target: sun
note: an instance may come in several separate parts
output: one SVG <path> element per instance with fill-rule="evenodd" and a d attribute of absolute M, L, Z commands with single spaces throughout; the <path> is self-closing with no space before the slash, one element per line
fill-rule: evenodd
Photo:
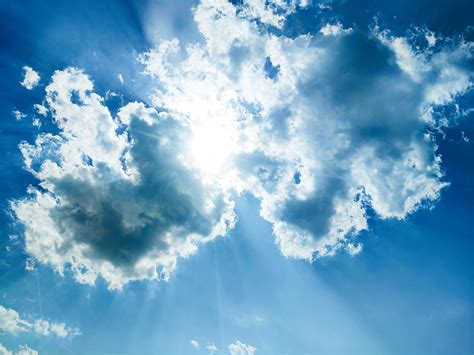
<path fill-rule="evenodd" d="M 223 124 L 214 122 L 208 122 L 201 124 L 196 124 L 192 129 L 192 136 L 190 146 L 192 160 L 194 165 L 200 170 L 206 174 L 211 175 L 215 175 L 222 172 L 224 167 L 229 160 L 236 147 L 232 128 Z"/>

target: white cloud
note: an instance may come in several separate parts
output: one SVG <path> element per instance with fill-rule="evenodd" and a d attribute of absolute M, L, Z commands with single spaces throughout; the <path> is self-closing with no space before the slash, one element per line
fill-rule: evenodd
<path fill-rule="evenodd" d="M 199 349 L 200 345 L 198 341 L 194 340 L 191 340 L 190 343 L 193 348 L 198 349 Z"/>
<path fill-rule="evenodd" d="M 20 345 L 20 347 L 19 351 L 16 352 L 15 355 L 37 355 L 39 354 L 38 351 L 35 350 L 26 345 Z"/>
<path fill-rule="evenodd" d="M 472 59 L 473 44 L 459 40 L 428 42 L 426 48 L 418 48 L 410 36 L 400 37 L 376 28 L 370 31 L 344 29 L 340 23 L 323 26 L 321 35 L 290 38 L 276 35 L 261 25 L 283 26 L 282 13 L 295 11 L 298 2 L 247 1 L 237 7 L 225 0 L 202 0 L 192 12 L 203 41 L 183 46 L 175 39 L 165 40 L 138 57 L 144 71 L 156 84 L 150 98 L 154 108 L 135 101 L 126 105 L 113 117 L 101 96 L 93 92 L 93 81 L 82 71 L 72 68 L 56 72 L 46 90 L 46 103 L 61 134 L 39 133 L 34 144 L 23 142 L 20 146 L 27 169 L 39 179 L 42 189 L 29 188 L 30 197 L 11 203 L 19 221 L 25 225 L 25 241 L 28 254 L 62 274 L 66 266 L 71 269 L 77 281 L 91 284 L 100 274 L 114 290 L 133 280 L 168 278 L 179 258 L 193 254 L 199 245 L 227 232 L 235 224 L 230 193 L 250 192 L 261 201 L 260 215 L 271 223 L 276 240 L 284 256 L 312 260 L 344 250 L 353 256 L 361 252 L 360 232 L 369 228 L 367 213 L 368 207 L 381 218 L 403 219 L 420 208 L 433 206 L 446 186 L 436 140 L 431 132 L 449 124 L 449 117 L 437 118 L 436 111 L 439 106 L 454 104 L 456 99 L 471 89 L 473 76 L 466 63 Z"/>
<path fill-rule="evenodd" d="M 6 308 L 0 305 L 0 331 L 14 335 L 18 335 L 20 333 L 29 331 L 31 327 L 30 323 L 20 318 L 20 315 L 15 310 Z"/>
<path fill-rule="evenodd" d="M 341 23 L 337 22 L 336 24 L 327 24 L 320 29 L 320 32 L 325 36 L 339 36 L 343 34 L 349 33 L 353 30 L 350 28 L 345 29 Z"/>
<path fill-rule="evenodd" d="M 46 88 L 46 100 L 53 118 L 61 133 L 56 135 L 42 133 L 38 135 L 34 144 L 24 142 L 20 145 L 25 161 L 25 167 L 41 181 L 42 191 L 30 187 L 28 198 L 12 202 L 12 207 L 17 217 L 25 226 L 26 252 L 41 263 L 49 264 L 61 275 L 68 266 L 78 282 L 93 284 L 98 274 L 107 281 L 111 289 L 120 289 L 127 281 L 149 279 L 167 279 L 176 266 L 177 258 L 190 256 L 197 250 L 197 246 L 227 232 L 234 225 L 233 203 L 229 201 L 228 193 L 217 187 L 204 183 L 180 158 L 186 151 L 186 144 L 190 139 L 189 129 L 182 119 L 146 107 L 141 103 L 130 103 L 120 109 L 117 117 L 112 117 L 102 98 L 93 91 L 93 84 L 87 75 L 74 67 L 53 73 L 52 81 Z"/>
<path fill-rule="evenodd" d="M 24 73 L 24 77 L 20 84 L 26 88 L 26 89 L 31 90 L 39 84 L 40 78 L 39 74 L 30 67 L 29 66 L 25 66 L 23 67 Z"/>
<path fill-rule="evenodd" d="M 43 116 L 46 116 L 48 112 L 48 110 L 44 105 L 38 104 L 34 104 L 34 107 L 39 114 Z"/>
<path fill-rule="evenodd" d="M 239 341 L 236 341 L 228 346 L 229 353 L 232 355 L 252 355 L 256 352 L 256 348 L 250 345 L 245 344 Z"/>
<path fill-rule="evenodd" d="M 12 352 L 10 351 L 0 343 L 0 355 L 12 355 Z"/>
<path fill-rule="evenodd" d="M 299 8 L 297 7 L 303 8 L 308 5 L 308 1 L 304 0 L 296 1 L 266 0 L 244 0 L 238 9 L 239 16 L 252 20 L 257 20 L 264 24 L 270 25 L 281 29 L 285 23 L 286 17 L 295 12 Z"/>
<path fill-rule="evenodd" d="M 218 350 L 218 349 L 214 343 L 210 344 L 209 343 L 206 347 L 206 348 L 209 352 L 211 355 L 219 351 Z"/>
<path fill-rule="evenodd" d="M 19 350 L 14 353 L 11 351 L 10 351 L 5 347 L 1 344 L 0 345 L 0 355 L 38 355 L 39 353 L 35 350 L 26 345 L 21 345 L 19 346 Z"/>
<path fill-rule="evenodd" d="M 14 113 L 12 114 L 16 117 L 14 118 L 18 121 L 22 121 L 21 120 L 27 117 L 27 115 L 17 110 L 16 110 L 12 112 Z"/>
<path fill-rule="evenodd" d="M 21 318 L 18 312 L 12 309 L 6 308 L 0 305 L 0 330 L 1 332 L 10 334 L 15 336 L 21 333 L 35 333 L 43 336 L 47 336 L 53 333 L 59 337 L 63 338 L 68 337 L 74 337 L 81 334 L 78 328 L 69 328 L 63 323 L 50 322 L 43 319 L 38 319 L 30 322 Z"/>
<path fill-rule="evenodd" d="M 425 132 L 436 128 L 428 113 L 433 105 L 449 104 L 472 87 L 472 74 L 463 63 L 472 55 L 472 45 L 464 43 L 423 51 L 410 45 L 410 38 L 394 37 L 387 31 L 366 32 L 343 28 L 341 24 L 327 25 L 321 29 L 322 38 L 303 36 L 292 39 L 270 34 L 258 27 L 227 1 L 213 2 L 203 1 L 195 9 L 195 19 L 206 43 L 185 48 L 177 59 L 168 60 L 169 55 L 183 50 L 177 41 L 168 41 L 141 57 L 145 73 L 159 80 L 161 88 L 152 98 L 155 105 L 184 116 L 192 123 L 219 121 L 232 128 L 230 138 L 239 142 L 238 149 L 229 153 L 228 166 L 219 179 L 238 191 L 248 190 L 261 200 L 261 215 L 273 224 L 273 230 L 283 255 L 311 260 L 343 249 L 353 255 L 361 252 L 362 244 L 356 240 L 359 232 L 368 228 L 366 209 L 368 205 L 382 218 L 405 218 L 419 208 L 429 206 L 436 202 L 445 186 L 436 142 Z M 268 59 L 279 72 L 276 80 L 267 76 L 265 65 Z"/>

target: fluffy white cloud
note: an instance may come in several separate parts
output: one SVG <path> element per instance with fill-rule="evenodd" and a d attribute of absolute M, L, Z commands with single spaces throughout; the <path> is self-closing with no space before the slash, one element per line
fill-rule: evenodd
<path fill-rule="evenodd" d="M 39 353 L 35 350 L 26 345 L 20 345 L 19 350 L 15 352 L 10 351 L 5 347 L 1 344 L 0 345 L 0 355 L 38 355 Z"/>
<path fill-rule="evenodd" d="M 236 341 L 228 346 L 229 353 L 232 355 L 252 355 L 256 352 L 256 348 L 250 345 L 245 344 L 239 341 Z"/>
<path fill-rule="evenodd" d="M 43 116 L 46 116 L 48 112 L 48 110 L 44 105 L 38 104 L 34 104 L 34 107 L 39 114 Z"/>
<path fill-rule="evenodd" d="M 23 332 L 27 332 L 31 329 L 31 324 L 25 320 L 21 319 L 20 315 L 15 310 L 6 308 L 0 305 L 0 331 L 12 334 L 12 335 L 16 335 Z"/>
<path fill-rule="evenodd" d="M 16 120 L 19 121 L 20 121 L 27 117 L 27 115 L 17 110 L 16 110 L 12 112 L 14 113 L 13 114 Z"/>
<path fill-rule="evenodd" d="M 288 1 L 284 0 L 244 0 L 237 9 L 240 16 L 250 20 L 257 20 L 262 23 L 267 25 L 271 25 L 277 28 L 282 28 L 285 22 L 286 17 L 296 11 L 298 7 L 303 8 L 308 5 L 308 1 L 302 0 L 292 0 Z"/>
<path fill-rule="evenodd" d="M 382 218 L 404 218 L 421 207 L 430 206 L 439 198 L 441 190 L 446 186 L 434 136 L 429 133 L 439 127 L 432 113 L 437 106 L 450 104 L 472 87 L 472 73 L 466 63 L 472 56 L 472 44 L 453 40 L 449 45 L 414 49 L 409 38 L 396 37 L 378 28 L 368 31 L 345 29 L 339 23 L 323 27 L 319 36 L 302 36 L 292 39 L 274 35 L 251 21 L 252 15 L 242 16 L 242 8 L 225 1 L 214 2 L 202 1 L 194 10 L 195 19 L 206 43 L 181 48 L 177 40 L 167 41 L 142 56 L 141 61 L 145 66 L 144 73 L 158 79 L 161 87 L 152 98 L 155 105 L 184 116 L 193 124 L 217 122 L 222 126 L 229 127 L 227 141 L 238 141 L 238 148 L 229 150 L 225 172 L 220 174 L 220 180 L 238 191 L 249 191 L 261 200 L 261 215 L 273 224 L 273 231 L 284 256 L 308 259 L 334 254 L 339 248 L 356 255 L 363 247 L 357 239 L 358 234 L 367 228 L 367 206 Z M 253 11 L 263 13 L 261 4 L 256 2 Z M 243 6 L 253 6 L 250 1 Z"/>
<path fill-rule="evenodd" d="M 341 23 L 337 22 L 336 24 L 327 24 L 320 29 L 320 32 L 325 36 L 339 36 L 346 33 L 350 33 L 352 30 L 352 28 L 349 28 L 345 29 Z"/>
<path fill-rule="evenodd" d="M 450 120 L 437 114 L 440 107 L 452 104 L 472 87 L 472 75 L 468 63 L 472 59 L 473 45 L 462 40 L 436 38 L 436 47 L 431 36 L 425 47 L 415 46 L 411 36 L 399 37 L 378 28 L 367 30 L 344 29 L 340 23 L 324 26 L 320 33 L 290 38 L 276 35 L 264 25 L 282 27 L 284 16 L 306 3 L 294 1 L 246 1 L 237 6 L 225 0 L 202 0 L 192 11 L 203 41 L 182 46 L 177 39 L 166 40 L 138 57 L 144 73 L 156 81 L 156 88 L 150 96 L 154 108 L 135 101 L 121 108 L 114 118 L 101 96 L 93 92 L 93 82 L 84 72 L 73 68 L 55 72 L 46 90 L 45 103 L 61 133 L 54 135 L 46 132 L 38 135 L 34 144 L 23 142 L 20 146 L 27 169 L 40 180 L 41 189 L 30 187 L 30 197 L 11 203 L 17 218 L 25 227 L 26 251 L 40 262 L 52 265 L 61 275 L 68 266 L 78 281 L 91 284 L 100 274 L 114 290 L 133 280 L 168 278 L 179 258 L 193 254 L 199 244 L 226 233 L 234 224 L 232 192 L 250 192 L 261 201 L 260 215 L 273 224 L 274 235 L 283 255 L 310 260 L 344 250 L 353 255 L 361 252 L 360 232 L 368 228 L 368 209 L 381 218 L 403 219 L 420 208 L 433 206 L 446 185 L 434 133 Z M 418 34 L 426 37 L 427 29 Z"/>
<path fill-rule="evenodd" d="M 1 344 L 0 345 L 0 355 L 12 355 L 12 352 L 10 351 L 5 347 Z"/>
<path fill-rule="evenodd" d="M 218 350 L 218 349 L 214 343 L 210 344 L 209 343 L 206 347 L 206 348 L 209 352 L 211 355 L 219 351 Z"/>
<path fill-rule="evenodd" d="M 45 336 L 49 335 L 52 333 L 61 338 L 77 336 L 81 334 L 78 328 L 69 328 L 63 323 L 50 322 L 42 319 L 37 319 L 32 323 L 21 318 L 18 312 L 12 309 L 6 308 L 0 305 L 0 331 L 6 333 L 13 335 L 17 335 L 20 333 L 34 333 Z"/>
<path fill-rule="evenodd" d="M 20 345 L 19 351 L 15 352 L 15 355 L 37 355 L 39 354 L 38 351 L 35 350 L 26 345 Z"/>
<path fill-rule="evenodd" d="M 190 130 L 185 120 L 146 107 L 141 103 L 130 103 L 119 110 L 117 117 L 112 117 L 102 98 L 93 91 L 93 82 L 78 69 L 70 68 L 53 73 L 52 81 L 46 88 L 46 101 L 61 134 L 55 135 L 44 133 L 38 135 L 34 144 L 24 142 L 20 145 L 26 168 L 40 180 L 41 189 L 29 188 L 29 198 L 12 202 L 12 207 L 17 217 L 25 226 L 26 251 L 40 262 L 50 265 L 62 275 L 66 266 L 70 268 L 78 282 L 92 284 L 99 274 L 107 281 L 111 289 L 119 289 L 130 280 L 167 278 L 176 265 L 177 258 L 192 255 L 199 244 L 225 234 L 234 224 L 233 204 L 229 200 L 228 194 L 218 187 L 203 182 L 196 171 L 187 166 L 183 160 L 190 137 Z"/>
<path fill-rule="evenodd" d="M 27 89 L 30 90 L 37 86 L 41 79 L 38 73 L 30 67 L 29 66 L 25 66 L 23 67 L 24 73 L 24 79 L 19 83 Z"/>
<path fill-rule="evenodd" d="M 198 342 L 195 340 L 191 340 L 190 343 L 193 348 L 198 349 L 199 349 L 200 345 L 199 342 Z"/>

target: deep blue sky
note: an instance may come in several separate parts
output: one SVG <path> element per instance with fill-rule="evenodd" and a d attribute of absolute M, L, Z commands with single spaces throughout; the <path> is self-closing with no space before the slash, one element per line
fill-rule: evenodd
<path fill-rule="evenodd" d="M 32 141 L 38 131 L 28 120 L 16 121 L 12 111 L 32 113 L 32 104 L 42 102 L 44 87 L 54 70 L 72 66 L 83 68 L 94 80 L 95 90 L 103 96 L 108 89 L 120 92 L 126 102 L 138 99 L 147 102 L 148 80 L 139 75 L 141 68 L 134 64 L 135 55 L 155 45 L 149 24 L 150 6 L 149 1 L 1 1 L 0 8 L 0 180 L 0 304 L 27 316 L 57 320 L 81 329 L 82 335 L 70 340 L 26 334 L 15 336 L 0 334 L 0 344 L 13 349 L 26 343 L 41 354 L 107 354 L 111 353 L 144 354 L 207 353 L 205 345 L 214 343 L 224 354 L 228 344 L 238 340 L 256 347 L 260 354 L 471 354 L 474 350 L 474 224 L 474 120 L 472 113 L 462 119 L 458 125 L 446 130 L 446 136 L 438 141 L 446 178 L 450 183 L 432 210 L 419 210 L 405 220 L 382 220 L 373 215 L 369 220 L 370 230 L 362 233 L 363 252 L 355 256 L 342 253 L 310 263 L 283 257 L 274 241 L 270 224 L 259 217 L 258 201 L 247 193 L 237 198 L 238 223 L 230 235 L 201 246 L 195 256 L 182 260 L 168 282 L 132 282 L 121 292 L 110 292 L 102 279 L 93 286 L 76 284 L 68 272 L 63 278 L 46 266 L 39 265 L 35 271 L 25 271 L 24 242 L 11 242 L 8 235 L 21 234 L 21 226 L 15 224 L 8 207 L 8 201 L 24 196 L 27 186 L 37 182 L 22 167 L 22 157 L 17 145 L 23 140 Z M 449 1 L 406 1 L 399 2 L 351 1 L 334 2 L 332 12 L 326 16 L 349 26 L 364 28 L 373 23 L 374 16 L 393 30 L 403 32 L 410 26 L 425 26 L 443 35 L 458 35 L 473 24 L 474 5 L 471 1 Z M 201 40 L 195 31 L 188 3 L 152 2 L 157 18 L 173 18 L 174 34 L 185 40 Z M 319 9 L 311 7 L 291 16 L 283 32 L 292 35 L 318 31 L 326 17 L 315 17 Z M 30 92 L 21 87 L 22 69 L 26 64 L 41 73 L 43 79 L 38 88 Z M 192 338 L 202 344 L 198 352 L 189 345 Z M 122 86 L 115 75 L 122 72 L 127 84 Z M 463 104 L 471 108 L 474 98 L 467 96 Z M 469 142 L 462 141 L 461 132 L 473 139 Z M 121 102 L 110 102 L 111 111 Z"/>

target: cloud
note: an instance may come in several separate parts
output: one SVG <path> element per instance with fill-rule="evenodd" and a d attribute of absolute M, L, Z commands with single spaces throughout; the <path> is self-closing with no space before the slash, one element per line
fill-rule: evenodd
<path fill-rule="evenodd" d="M 61 338 L 74 337 L 81 334 L 79 328 L 69 328 L 63 323 L 50 322 L 43 319 L 37 319 L 32 323 L 21 318 L 18 312 L 12 309 L 6 308 L 0 305 L 0 331 L 6 333 L 16 336 L 21 333 L 35 333 L 39 335 L 46 336 L 50 335 L 51 333 Z"/>
<path fill-rule="evenodd" d="M 1 344 L 0 345 L 0 354 L 3 355 L 12 355 L 12 352 L 10 351 Z"/>
<path fill-rule="evenodd" d="M 34 104 L 34 107 L 39 114 L 43 116 L 46 116 L 48 112 L 48 110 L 44 105 L 38 104 Z"/>
<path fill-rule="evenodd" d="M 206 347 L 206 348 L 209 352 L 211 355 L 219 351 L 218 350 L 218 349 L 214 343 L 210 344 L 209 343 Z"/>
<path fill-rule="evenodd" d="M 100 96 L 93 92 L 93 83 L 86 74 L 74 67 L 54 72 L 51 83 L 46 87 L 46 101 L 55 123 L 60 130 L 60 134 L 39 133 L 34 144 L 23 142 L 20 146 L 27 170 L 40 180 L 41 189 L 30 187 L 28 198 L 11 202 L 17 218 L 25 227 L 26 252 L 41 263 L 49 264 L 61 275 L 68 266 L 78 282 L 93 284 L 98 274 L 107 281 L 110 289 L 119 289 L 126 283 L 133 280 L 168 278 L 175 267 L 178 257 L 186 257 L 194 253 L 198 245 L 226 233 L 234 225 L 233 203 L 229 201 L 228 194 L 217 187 L 205 183 L 181 160 L 191 136 L 185 120 L 148 108 L 142 103 L 132 102 L 120 108 L 117 117 L 113 117 Z"/>
<path fill-rule="evenodd" d="M 60 133 L 39 133 L 34 143 L 20 143 L 26 169 L 39 180 L 40 188 L 29 187 L 29 196 L 11 204 L 18 221 L 24 225 L 26 253 L 62 274 L 70 269 L 78 282 L 92 284 L 100 274 L 112 289 L 118 289 L 131 280 L 168 279 L 179 258 L 194 254 L 198 246 L 228 232 L 235 223 L 231 193 L 249 192 L 260 200 L 260 215 L 272 224 L 276 241 L 283 256 L 311 260 L 344 250 L 354 256 L 362 251 L 361 232 L 369 228 L 369 214 L 402 220 L 421 208 L 432 208 L 447 185 L 435 133 L 456 121 L 439 113 L 472 88 L 472 44 L 460 38 L 443 39 L 435 34 L 436 45 L 426 39 L 427 29 L 402 37 L 377 27 L 370 29 L 344 29 L 340 23 L 324 26 L 319 33 L 291 38 L 276 34 L 270 27 L 282 27 L 281 16 L 306 3 L 247 1 L 237 6 L 225 0 L 202 0 L 193 10 L 194 20 L 203 40 L 184 46 L 176 39 L 165 39 L 138 57 L 144 73 L 156 84 L 150 95 L 151 108 L 137 101 L 126 104 L 113 116 L 88 76 L 76 67 L 55 72 L 46 90 L 45 103 Z"/>
<path fill-rule="evenodd" d="M 200 345 L 199 342 L 198 342 L 195 340 L 191 340 L 190 343 L 193 348 L 198 349 L 199 349 Z"/>
<path fill-rule="evenodd" d="M 15 110 L 14 112 L 13 110 L 13 115 L 14 115 L 16 120 L 19 121 L 20 121 L 27 117 L 27 115 L 17 110 Z"/>
<path fill-rule="evenodd" d="M 26 345 L 20 345 L 19 351 L 16 352 L 15 355 L 37 355 L 39 354 L 38 351 L 35 350 Z"/>
<path fill-rule="evenodd" d="M 26 345 L 20 345 L 19 350 L 13 353 L 14 352 L 10 351 L 1 344 L 0 345 L 0 355 L 38 355 L 39 353 L 35 350 Z"/>
<path fill-rule="evenodd" d="M 256 348 L 250 345 L 245 344 L 239 341 L 236 341 L 228 346 L 229 353 L 232 355 L 252 355 L 256 352 Z"/>
<path fill-rule="evenodd" d="M 353 29 L 351 28 L 344 29 L 344 28 L 341 23 L 337 22 L 337 23 L 333 25 L 328 23 L 320 29 L 320 33 L 321 33 L 325 36 L 339 36 L 346 33 L 350 33 Z"/>
<path fill-rule="evenodd" d="M 20 84 L 27 89 L 30 90 L 37 86 L 41 79 L 38 73 L 28 66 L 24 66 L 23 68 L 24 72 L 24 77 Z"/>
<path fill-rule="evenodd" d="M 181 48 L 177 40 L 166 41 L 140 58 L 146 73 L 157 80 L 160 89 L 151 97 L 155 105 L 184 116 L 196 124 L 217 120 L 232 128 L 233 133 L 226 139 L 239 141 L 238 149 L 231 152 L 227 168 L 221 179 L 232 190 L 249 192 L 261 200 L 261 215 L 273 224 L 273 232 L 283 255 L 308 260 L 333 254 L 342 249 L 353 255 L 362 251 L 362 243 L 356 239 L 361 231 L 368 229 L 368 208 L 381 218 L 403 219 L 420 208 L 433 206 L 446 185 L 434 133 L 440 127 L 435 113 L 439 106 L 452 104 L 472 87 L 472 72 L 469 65 L 473 46 L 461 39 L 450 39 L 435 48 L 428 42 L 426 48 L 416 47 L 414 36 L 396 37 L 387 30 L 344 30 L 341 24 L 324 26 L 320 35 L 291 38 L 275 35 L 255 23 L 238 8 L 226 1 L 214 2 L 203 1 L 195 8 L 194 17 L 206 43 Z M 268 63 L 278 74 L 269 76 Z M 419 35 L 424 37 L 427 31 L 420 31 Z"/>
<path fill-rule="evenodd" d="M 303 0 L 299 1 L 286 1 L 272 0 L 268 1 L 260 0 L 245 0 L 237 8 L 238 15 L 249 20 L 256 20 L 264 24 L 273 26 L 280 29 L 284 26 L 286 17 L 295 12 L 299 8 L 297 7 L 303 8 L 308 5 L 308 1 Z"/>
<path fill-rule="evenodd" d="M 14 335 L 24 332 L 28 332 L 31 327 L 30 323 L 20 318 L 19 314 L 15 310 L 6 308 L 0 305 L 0 331 L 8 333 Z"/>

